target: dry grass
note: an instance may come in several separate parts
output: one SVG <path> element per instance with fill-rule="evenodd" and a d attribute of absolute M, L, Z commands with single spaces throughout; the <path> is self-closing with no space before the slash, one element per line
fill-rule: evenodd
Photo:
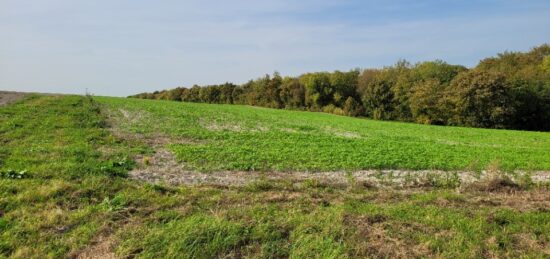
<path fill-rule="evenodd" d="M 419 244 L 412 240 L 405 239 L 392 234 L 398 225 L 398 231 L 402 233 L 411 232 L 425 232 L 428 228 L 424 226 L 412 224 L 396 224 L 392 222 L 385 215 L 377 214 L 366 216 L 348 216 L 344 217 L 344 224 L 353 228 L 354 235 L 350 236 L 349 239 L 355 242 L 353 251 L 351 252 L 354 257 L 396 258 L 416 258 L 424 256 L 433 256 L 428 248 L 423 244 Z"/>
<path fill-rule="evenodd" d="M 88 246 L 84 250 L 80 251 L 74 256 L 69 256 L 79 259 L 112 259 L 116 258 L 115 254 L 113 250 L 114 242 L 112 237 L 107 237 L 101 236 L 95 240 Z"/>

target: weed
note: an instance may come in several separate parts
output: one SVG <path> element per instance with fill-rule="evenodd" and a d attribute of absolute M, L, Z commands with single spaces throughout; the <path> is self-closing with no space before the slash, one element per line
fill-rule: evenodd
<path fill-rule="evenodd" d="M 106 161 L 103 164 L 100 168 L 101 172 L 102 172 L 111 176 L 126 177 L 127 175 L 127 171 L 133 167 L 134 163 L 134 162 L 129 160 L 126 158 L 118 158 L 118 159 Z"/>
<path fill-rule="evenodd" d="M 304 179 L 306 180 L 302 181 L 301 186 L 303 189 L 313 189 L 325 187 L 318 179 L 311 178 L 313 179 Z"/>
<path fill-rule="evenodd" d="M 149 166 L 151 163 L 152 158 L 148 156 L 144 156 L 143 159 L 143 164 L 147 166 Z"/>
<path fill-rule="evenodd" d="M 110 211 L 119 211 L 123 209 L 125 207 L 126 203 L 125 198 L 121 195 L 117 195 L 111 199 L 107 197 L 106 196 L 101 204 L 101 205 L 105 210 Z"/>
<path fill-rule="evenodd" d="M 354 190 L 352 189 L 356 188 L 357 182 L 356 178 L 354 177 L 353 172 L 349 171 L 346 171 L 346 178 L 348 185 L 348 189 L 350 190 Z"/>
<path fill-rule="evenodd" d="M 2 178 L 17 179 L 21 179 L 30 178 L 30 175 L 27 170 L 17 171 L 10 169 L 9 170 L 0 172 L 0 176 L 4 177 Z"/>
<path fill-rule="evenodd" d="M 517 184 L 522 187 L 522 189 L 528 190 L 533 188 L 535 185 L 532 178 L 532 173 L 528 171 L 523 173 L 518 176 Z"/>
<path fill-rule="evenodd" d="M 435 173 L 431 172 L 426 174 L 426 184 L 429 186 L 439 188 L 456 188 L 460 186 L 461 185 L 461 181 L 460 177 L 457 172 L 446 172 L 441 174 L 439 173 Z"/>

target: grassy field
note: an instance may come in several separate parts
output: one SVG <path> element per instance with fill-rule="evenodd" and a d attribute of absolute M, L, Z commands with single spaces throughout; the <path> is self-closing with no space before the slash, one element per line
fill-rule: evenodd
<path fill-rule="evenodd" d="M 204 171 L 221 170 L 272 170 L 283 171 L 306 170 L 318 171 L 327 170 L 386 169 L 413 169 L 480 170 L 494 165 L 503 170 L 550 170 L 550 133 L 435 126 L 368 120 L 320 113 L 289 111 L 234 105 L 216 105 L 102 97 L 96 99 L 111 110 L 122 129 L 133 134 L 161 134 L 172 139 L 170 148 L 189 168 Z"/>
<path fill-rule="evenodd" d="M 241 186 L 175 186 L 148 183 L 127 178 L 128 172 L 137 165 L 134 158 L 153 154 L 155 147 L 143 139 L 168 139 L 160 144 L 168 146 L 187 167 L 203 171 L 228 170 L 349 170 L 369 168 L 450 169 L 483 169 L 487 167 L 505 169 L 550 170 L 550 135 L 546 133 L 439 127 L 373 121 L 313 113 L 273 110 L 240 106 L 194 104 L 114 98 L 90 98 L 75 96 L 34 96 L 0 109 L 0 257 L 41 258 L 109 256 L 150 258 L 179 257 L 187 258 L 242 257 L 276 258 L 421 257 L 473 258 L 478 257 L 546 257 L 550 255 L 550 192 L 547 187 L 502 181 L 481 183 L 475 186 L 426 186 L 414 189 L 384 189 L 355 184 L 346 187 L 330 186 L 313 180 L 296 183 L 289 180 L 272 181 L 260 180 Z"/>

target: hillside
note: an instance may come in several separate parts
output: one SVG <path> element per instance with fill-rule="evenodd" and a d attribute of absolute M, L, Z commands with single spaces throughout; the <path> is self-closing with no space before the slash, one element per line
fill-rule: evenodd
<path fill-rule="evenodd" d="M 0 257 L 26 258 L 63 257 L 89 258 L 240 257 L 282 258 L 291 257 L 544 257 L 550 255 L 550 190 L 550 133 L 435 126 L 379 121 L 320 113 L 278 110 L 247 106 L 204 104 L 103 97 L 29 95 L 0 109 Z M 187 177 L 185 181 L 175 181 L 179 177 Z"/>
<path fill-rule="evenodd" d="M 430 169 L 479 171 L 493 165 L 505 171 L 522 170 L 550 170 L 550 133 L 420 125 L 410 123 L 388 122 L 319 113 L 280 110 L 236 105 L 220 105 L 111 98 L 96 98 L 99 102 L 106 105 L 110 111 L 110 115 L 124 135 L 140 134 L 144 138 L 161 136 L 168 139 L 165 144 L 189 169 L 205 171 L 220 170 L 314 171 L 376 169 Z"/>

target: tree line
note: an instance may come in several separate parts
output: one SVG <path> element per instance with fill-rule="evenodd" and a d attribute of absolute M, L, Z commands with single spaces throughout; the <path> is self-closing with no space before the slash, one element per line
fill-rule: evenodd
<path fill-rule="evenodd" d="M 130 97 L 139 98 L 222 104 L 241 104 L 283 109 L 294 109 L 326 112 L 340 115 L 361 116 L 383 120 L 391 120 L 439 125 L 453 125 L 474 127 L 550 131 L 550 45 L 544 44 L 525 52 L 506 52 L 481 60 L 477 66 L 469 69 L 460 65 L 452 65 L 440 60 L 423 62 L 412 64 L 403 60 L 398 61 L 395 65 L 378 69 L 307 73 L 296 77 L 282 76 L 276 72 L 240 85 L 229 83 L 217 85 L 200 86 L 196 85 L 190 88 L 180 87 L 174 89 L 138 94 Z"/>

